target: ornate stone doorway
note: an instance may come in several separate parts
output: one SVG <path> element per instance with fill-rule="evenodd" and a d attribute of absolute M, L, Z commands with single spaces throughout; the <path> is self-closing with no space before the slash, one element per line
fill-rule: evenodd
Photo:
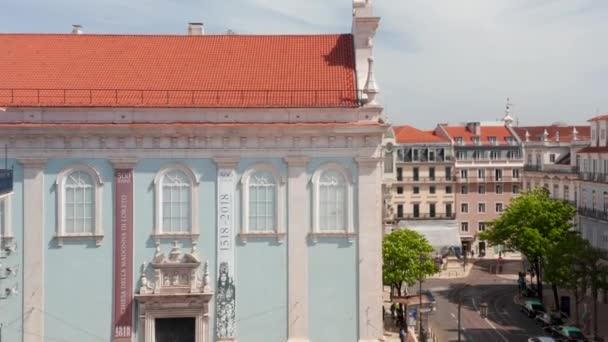
<path fill-rule="evenodd" d="M 195 342 L 195 317 L 186 317 L 182 318 L 155 318 L 155 336 L 157 342 Z"/>
<path fill-rule="evenodd" d="M 176 241 L 167 258 L 161 251 L 159 244 L 154 258 L 149 265 L 143 264 L 142 269 L 139 292 L 136 296 L 139 307 L 139 330 L 140 342 L 209 342 L 209 303 L 213 295 L 209 286 L 208 263 L 204 264 L 203 276 L 200 273 L 201 263 L 196 251 L 196 244 L 194 244 L 190 253 L 182 253 Z"/>

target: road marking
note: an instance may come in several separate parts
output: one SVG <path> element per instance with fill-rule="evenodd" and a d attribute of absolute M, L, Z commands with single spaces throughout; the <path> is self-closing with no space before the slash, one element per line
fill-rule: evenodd
<path fill-rule="evenodd" d="M 485 320 L 499 335 L 505 342 L 509 342 L 509 340 L 494 326 L 488 318 L 485 318 Z"/>

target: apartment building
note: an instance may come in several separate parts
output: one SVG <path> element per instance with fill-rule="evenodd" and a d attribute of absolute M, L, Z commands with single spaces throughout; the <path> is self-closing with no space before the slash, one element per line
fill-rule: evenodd
<path fill-rule="evenodd" d="M 540 186 L 545 187 L 550 193 L 553 198 L 565 200 L 575 204 L 577 200 L 577 181 L 578 177 L 577 164 L 578 151 L 589 145 L 590 131 L 589 126 L 568 126 L 564 124 L 557 123 L 547 126 L 514 127 L 514 130 L 518 135 L 524 146 L 525 154 L 524 176 L 523 181 L 525 191 Z"/>
<path fill-rule="evenodd" d="M 406 227 L 423 233 L 451 227 L 453 231 L 457 231 L 457 223 L 455 219 L 454 162 L 451 143 L 447 137 L 437 134 L 433 131 L 425 131 L 409 126 L 393 127 L 392 136 L 394 143 L 387 153 L 386 158 L 391 158 L 394 163 L 394 169 L 388 166 L 385 158 L 385 226 L 396 227 Z M 459 241 L 455 237 L 450 245 L 459 245 Z M 444 238 L 441 246 L 435 245 L 436 249 L 446 247 Z"/>
<path fill-rule="evenodd" d="M 493 256 L 501 252 L 501 246 L 494 246 L 490 248 L 485 242 L 478 239 L 478 234 L 486 229 L 487 223 L 495 219 L 505 210 L 511 199 L 519 193 L 522 187 L 523 166 L 524 162 L 521 142 L 510 126 L 511 119 L 507 116 L 504 121 L 492 122 L 471 122 L 460 125 L 438 125 L 434 134 L 449 139 L 453 146 L 455 159 L 454 163 L 455 189 L 456 193 L 455 210 L 460 232 L 463 250 L 467 252 L 472 252 L 477 256 Z"/>
<path fill-rule="evenodd" d="M 608 115 L 602 115 L 590 119 L 590 144 L 586 147 L 579 150 L 576 164 L 579 170 L 579 190 L 578 195 L 580 199 L 577 204 L 578 220 L 578 228 L 583 236 L 595 247 L 604 252 L 604 256 L 608 261 L 608 139 L 607 135 L 608 123 Z"/>

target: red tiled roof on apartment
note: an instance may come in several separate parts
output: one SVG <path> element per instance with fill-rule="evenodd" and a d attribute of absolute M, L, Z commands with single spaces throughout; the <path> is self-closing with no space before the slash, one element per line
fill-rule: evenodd
<path fill-rule="evenodd" d="M 357 107 L 358 103 L 356 88 L 353 40 L 351 34 L 331 35 L 129 35 L 27 34 L 0 34 L 0 106 L 58 106 L 195 107 Z"/>
<path fill-rule="evenodd" d="M 601 121 L 603 121 L 608 120 L 608 114 L 606 114 L 602 115 L 596 116 L 588 120 L 588 122 Z"/>
<path fill-rule="evenodd" d="M 589 140 L 590 136 L 590 126 L 566 126 L 551 125 L 545 126 L 514 127 L 514 129 L 522 141 L 526 141 L 526 130 L 529 134 L 529 141 L 542 141 L 542 136 L 545 130 L 548 132 L 547 141 L 556 141 L 558 131 L 559 133 L 559 142 L 571 142 L 573 138 L 573 128 L 575 128 L 578 133 L 578 140 Z"/>
<path fill-rule="evenodd" d="M 579 150 L 577 153 L 608 153 L 608 146 L 588 146 L 584 148 Z"/>
<path fill-rule="evenodd" d="M 437 135 L 432 131 L 423 131 L 408 125 L 403 126 L 398 126 L 394 127 L 395 139 L 397 143 L 422 143 L 445 142 L 449 142 L 449 139 Z"/>
<path fill-rule="evenodd" d="M 465 126 L 442 126 L 442 127 L 454 141 L 458 137 L 462 137 L 463 145 L 474 145 L 473 137 L 479 136 L 481 146 L 491 144 L 488 137 L 496 137 L 497 145 L 504 145 L 508 144 L 507 137 L 514 137 L 506 126 L 480 126 L 480 135 L 477 135 L 472 132 Z"/>

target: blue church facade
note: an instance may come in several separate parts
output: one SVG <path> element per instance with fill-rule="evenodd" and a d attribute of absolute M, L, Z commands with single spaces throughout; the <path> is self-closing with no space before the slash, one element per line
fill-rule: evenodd
<path fill-rule="evenodd" d="M 171 79 L 151 90 L 114 84 L 101 91 L 87 80 L 97 74 L 77 74 L 88 81 L 67 87 L 57 74 L 77 79 L 70 73 L 88 63 L 75 59 L 64 65 L 54 62 L 55 50 L 85 49 L 82 44 L 99 47 L 95 56 L 114 53 L 103 47 L 107 39 L 124 39 L 125 49 L 137 50 L 149 37 L 78 35 L 0 35 L 0 62 L 27 69 L 39 62 L 41 70 L 9 80 L 10 91 L 0 92 L 0 144 L 9 146 L 8 167 L 14 171 L 14 192 L 0 197 L 2 265 L 19 267 L 0 282 L 8 297 L 0 302 L 1 337 L 8 341 L 245 341 L 376 341 L 382 336 L 381 223 L 381 141 L 386 128 L 382 107 L 374 101 L 378 92 L 373 75 L 372 41 L 378 22 L 369 2 L 355 2 L 352 35 L 280 37 L 266 49 L 280 51 L 290 44 L 309 52 L 286 67 L 310 69 L 286 87 L 280 65 L 269 67 L 265 55 L 245 54 L 247 67 L 264 71 L 257 86 L 246 89 L 208 90 L 164 89 L 190 81 L 186 74 L 211 71 L 208 66 L 187 66 L 200 69 L 170 74 Z M 253 37 L 202 36 L 167 37 L 167 42 L 188 52 L 212 41 L 226 49 L 249 44 L 257 52 L 266 42 Z M 222 82 L 246 88 L 247 78 L 237 79 L 230 64 L 213 68 L 225 77 Z M 141 68 L 153 74 L 158 65 L 141 58 L 128 68 Z M 11 60 L 14 49 L 33 56 L 31 61 Z M 161 64 L 181 64 L 175 57 L 160 56 Z M 107 66 L 105 78 L 112 84 L 114 67 Z M 280 86 L 281 92 L 267 91 Z"/>

